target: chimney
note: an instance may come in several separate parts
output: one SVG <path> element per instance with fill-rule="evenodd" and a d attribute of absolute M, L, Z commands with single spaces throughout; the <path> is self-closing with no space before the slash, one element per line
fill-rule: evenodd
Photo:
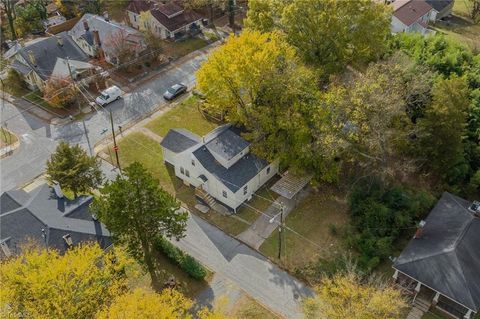
<path fill-rule="evenodd" d="M 103 14 L 105 21 L 109 22 L 110 20 L 109 19 L 109 15 L 107 11 L 106 10 Z"/>
<path fill-rule="evenodd" d="M 56 181 L 53 181 L 53 189 L 56 196 L 56 197 L 60 199 L 64 197 L 63 192 L 62 192 L 60 184 Z"/>
<path fill-rule="evenodd" d="M 89 26 L 87 21 L 85 20 L 84 19 L 83 23 L 85 31 L 88 31 L 89 30 Z"/>
<path fill-rule="evenodd" d="M 99 32 L 98 30 L 94 30 L 92 31 L 94 42 L 94 44 L 99 47 L 101 46 L 100 38 L 99 36 Z"/>
<path fill-rule="evenodd" d="M 422 238 L 423 234 L 423 229 L 426 224 L 427 223 L 423 220 L 421 220 L 418 225 L 417 231 L 416 232 L 414 236 L 414 239 L 417 239 Z"/>
<path fill-rule="evenodd" d="M 58 45 L 62 47 L 63 45 L 63 38 L 60 36 L 56 36 L 57 41 Z"/>
<path fill-rule="evenodd" d="M 35 66 L 37 66 L 36 59 L 34 55 L 32 50 L 29 50 L 28 53 L 29 59 L 31 64 Z"/>

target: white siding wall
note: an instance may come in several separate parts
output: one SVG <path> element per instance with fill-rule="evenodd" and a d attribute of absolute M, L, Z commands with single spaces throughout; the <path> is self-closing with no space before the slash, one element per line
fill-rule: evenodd
<path fill-rule="evenodd" d="M 400 21 L 399 19 L 394 16 L 392 16 L 391 27 L 391 32 L 394 33 L 398 33 L 403 32 L 406 30 L 407 26 Z"/>

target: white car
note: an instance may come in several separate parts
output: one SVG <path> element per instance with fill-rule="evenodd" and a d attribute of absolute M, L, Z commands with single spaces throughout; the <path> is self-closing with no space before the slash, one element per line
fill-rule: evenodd
<path fill-rule="evenodd" d="M 95 99 L 96 103 L 102 106 L 106 105 L 112 102 L 121 98 L 121 90 L 116 86 L 111 86 L 100 93 L 100 95 Z"/>

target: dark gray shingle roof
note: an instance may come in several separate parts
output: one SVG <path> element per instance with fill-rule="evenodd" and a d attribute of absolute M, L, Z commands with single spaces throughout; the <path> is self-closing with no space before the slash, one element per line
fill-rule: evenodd
<path fill-rule="evenodd" d="M 417 239 L 412 239 L 395 262 L 393 267 L 465 306 L 475 311 L 480 310 L 480 218 L 476 217 L 467 209 L 471 203 L 449 193 L 445 192 L 427 218 L 422 237 Z"/>
<path fill-rule="evenodd" d="M 204 146 L 203 146 L 193 152 L 193 154 L 205 169 L 215 176 L 229 189 L 235 193 L 269 164 L 266 161 L 252 154 L 248 154 L 239 160 L 228 169 L 218 163 L 208 149 Z"/>
<path fill-rule="evenodd" d="M 251 144 L 248 142 L 239 135 L 239 132 L 236 132 L 234 128 L 230 127 L 222 132 L 215 138 L 210 141 L 206 144 L 207 149 L 212 153 L 223 158 L 228 161 L 237 155 Z"/>
<path fill-rule="evenodd" d="M 56 198 L 52 190 L 48 185 L 44 184 L 30 193 L 19 191 L 9 191 L 2 194 L 2 211 L 0 216 L 1 240 L 9 238 L 9 246 L 19 246 L 28 238 L 43 244 L 42 227 L 47 234 L 47 245 L 62 252 L 67 248 L 63 236 L 67 234 L 71 235 L 74 245 L 84 240 L 95 240 L 104 248 L 111 244 L 109 231 L 99 222 L 93 220 L 89 212 L 88 207 L 92 200 L 92 196 L 82 196 L 74 200 L 60 199 Z M 24 200 L 21 205 L 12 205 L 12 198 L 17 202 Z M 3 205 L 6 198 L 7 204 Z M 28 200 L 24 201 L 27 196 Z"/>
<path fill-rule="evenodd" d="M 161 146 L 175 153 L 179 153 L 184 151 L 193 146 L 197 145 L 201 141 L 200 137 L 184 129 L 170 129 L 166 136 L 161 140 Z"/>
<path fill-rule="evenodd" d="M 426 0 L 427 3 L 437 11 L 440 12 L 443 10 L 455 0 Z"/>
<path fill-rule="evenodd" d="M 58 58 L 64 59 L 68 57 L 73 60 L 87 62 L 89 59 L 88 55 L 83 52 L 75 43 L 71 37 L 65 32 L 61 32 L 55 36 L 52 36 L 25 46 L 25 47 L 19 50 L 19 54 L 27 61 L 29 67 L 37 72 L 44 81 L 49 78 L 53 71 Z M 36 67 L 31 63 L 28 51 L 32 51 L 36 61 Z M 63 41 L 63 45 L 59 45 L 57 37 L 60 37 Z"/>
<path fill-rule="evenodd" d="M 18 72 L 23 75 L 26 75 L 32 71 L 30 67 L 19 61 L 15 59 L 12 63 L 11 66 L 12 68 Z"/>

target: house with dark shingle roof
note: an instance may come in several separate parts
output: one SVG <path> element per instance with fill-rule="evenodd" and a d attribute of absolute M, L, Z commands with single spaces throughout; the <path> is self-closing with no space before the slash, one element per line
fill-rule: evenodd
<path fill-rule="evenodd" d="M 62 32 L 57 35 L 33 40 L 23 45 L 19 43 L 13 51 L 8 53 L 11 67 L 19 73 L 32 91 L 38 89 L 43 91 L 46 81 L 52 78 L 62 79 L 70 77 L 70 69 L 72 74 L 76 78 L 85 74 L 93 73 L 95 66 L 89 63 L 90 57 L 83 52 L 66 32 Z"/>
<path fill-rule="evenodd" d="M 480 309 L 480 210 L 476 211 L 472 203 L 449 193 L 445 192 L 430 213 L 411 241 L 394 262 L 393 267 L 395 271 L 394 277 L 397 284 L 401 287 L 412 293 L 416 302 L 426 305 L 426 309 L 433 306 L 455 318 L 467 319 L 472 318 Z"/>
<path fill-rule="evenodd" d="M 152 1 L 133 0 L 127 8 L 128 16 L 130 24 L 135 28 L 141 30 L 149 30 L 157 37 L 163 39 L 176 39 L 185 36 L 188 32 L 199 30 L 202 26 L 202 16 L 193 10 L 184 9 L 182 5 L 175 1 L 170 1 L 163 4 L 159 4 Z"/>
<path fill-rule="evenodd" d="M 209 205 L 214 200 L 235 211 L 242 203 L 250 199 L 256 191 L 278 172 L 278 163 L 276 162 L 270 164 L 250 152 L 250 143 L 242 138 L 238 129 L 230 125 L 222 125 L 202 137 L 183 129 L 171 129 L 161 142 L 163 153 L 163 160 L 174 167 L 175 175 L 188 185 L 196 188 L 196 195 Z"/>
<path fill-rule="evenodd" d="M 455 2 L 455 0 L 426 0 L 427 3 L 437 12 L 436 15 L 436 20 L 438 20 L 448 16 L 452 14 L 453 7 Z"/>
<path fill-rule="evenodd" d="M 83 242 L 96 242 L 104 249 L 112 244 L 109 231 L 98 221 L 93 217 L 89 210 L 89 206 L 93 199 L 91 196 L 81 196 L 73 200 L 58 197 L 53 189 L 48 184 L 44 184 L 28 193 L 22 190 L 13 190 L 5 192 L 0 196 L 0 258 L 8 257 L 20 253 L 22 245 L 28 242 L 33 242 L 40 246 L 58 250 L 61 254 L 69 248 Z"/>
<path fill-rule="evenodd" d="M 84 52 L 91 57 L 103 59 L 112 64 L 118 64 L 118 52 L 123 49 L 122 46 L 131 48 L 137 55 L 146 49 L 146 44 L 143 34 L 128 26 L 112 21 L 107 17 L 100 16 L 86 13 L 82 17 L 69 32 L 73 39 Z"/>
<path fill-rule="evenodd" d="M 426 0 L 394 0 L 391 4 L 393 8 L 393 12 L 391 24 L 391 30 L 393 33 L 408 32 L 418 32 L 423 34 L 427 33 L 428 27 L 428 23 L 431 21 L 435 21 L 437 12 Z"/>

